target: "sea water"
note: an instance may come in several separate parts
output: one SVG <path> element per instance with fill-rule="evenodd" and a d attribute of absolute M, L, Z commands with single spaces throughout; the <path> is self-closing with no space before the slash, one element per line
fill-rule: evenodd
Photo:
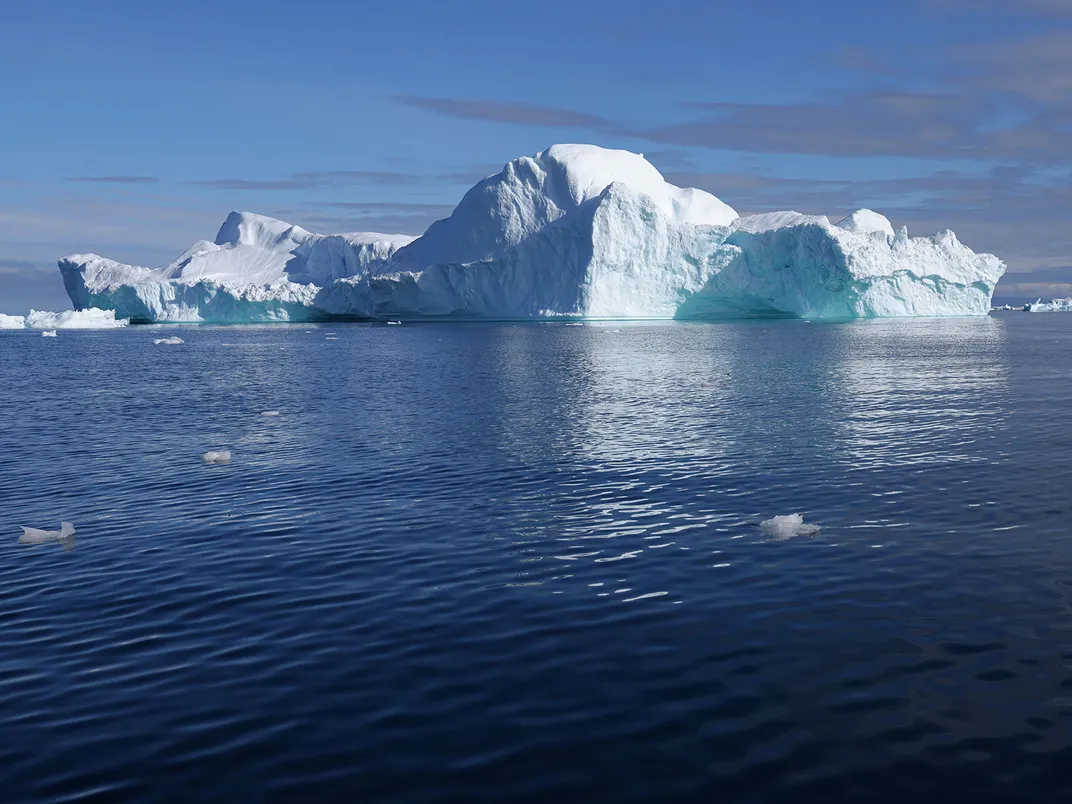
<path fill-rule="evenodd" d="M 1012 313 L 982 318 L 882 321 L 568 325 L 444 324 L 130 328 L 118 332 L 0 333 L 0 786 L 5 800 L 516 802 L 1054 800 L 1072 791 L 1072 316 Z M 55 529 L 74 522 L 77 546 L 19 544 L 20 526 Z M 773 539 L 758 523 L 797 512 L 819 531 Z M 203 462 L 205 452 L 226 450 L 229 463 Z M 153 339 L 175 336 L 185 343 L 162 349 Z"/>

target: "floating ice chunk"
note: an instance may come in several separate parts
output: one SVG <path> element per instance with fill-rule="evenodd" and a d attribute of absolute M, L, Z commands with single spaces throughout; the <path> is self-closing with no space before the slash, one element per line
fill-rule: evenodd
<path fill-rule="evenodd" d="M 60 542 L 66 551 L 73 550 L 75 543 L 75 528 L 71 522 L 61 522 L 61 530 L 47 530 L 22 526 L 23 533 L 18 540 L 20 544 L 31 545 L 38 545 L 56 541 Z"/>
<path fill-rule="evenodd" d="M 154 339 L 153 343 L 156 345 L 177 345 L 184 344 L 184 340 L 176 336 L 172 336 L 168 337 Z"/>
<path fill-rule="evenodd" d="M 1025 309 L 1029 312 L 1065 312 L 1072 311 L 1072 298 L 1055 298 L 1048 302 L 1043 302 L 1040 298 L 1037 302 L 1026 305 Z"/>
<path fill-rule="evenodd" d="M 54 312 L 31 310 L 25 319 L 26 326 L 35 329 L 107 329 L 125 327 L 130 322 L 126 319 L 117 319 L 114 310 L 106 310 L 95 308 Z"/>
<path fill-rule="evenodd" d="M 263 411 L 261 415 L 268 417 L 276 417 L 281 415 L 280 411 L 274 410 L 267 411 Z"/>
<path fill-rule="evenodd" d="M 386 325 L 401 325 L 402 322 L 399 320 L 388 320 Z"/>
<path fill-rule="evenodd" d="M 206 451 L 201 457 L 204 462 L 208 464 L 225 464 L 230 462 L 231 458 L 231 451 L 224 449 L 226 450 L 212 451 Z"/>
<path fill-rule="evenodd" d="M 26 325 L 24 316 L 0 314 L 0 329 L 24 329 Z"/>
<path fill-rule="evenodd" d="M 338 338 L 333 336 L 330 336 L 325 338 L 325 340 L 330 341 L 335 341 L 339 340 Z"/>
<path fill-rule="evenodd" d="M 796 536 L 814 536 L 821 528 L 817 525 L 804 523 L 802 515 L 798 513 L 787 515 L 780 515 L 761 522 L 760 526 L 764 533 L 778 540 L 787 540 Z"/>
<path fill-rule="evenodd" d="M 43 337 L 57 337 L 57 330 L 46 330 L 41 333 Z"/>

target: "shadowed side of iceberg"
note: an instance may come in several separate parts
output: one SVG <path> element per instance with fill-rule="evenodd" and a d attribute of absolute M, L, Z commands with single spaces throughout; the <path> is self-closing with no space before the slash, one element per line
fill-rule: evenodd
<path fill-rule="evenodd" d="M 824 217 L 800 216 L 778 219 L 775 228 L 764 229 L 763 215 L 739 220 L 726 243 L 738 246 L 741 252 L 677 310 L 677 318 L 702 318 L 734 312 L 819 319 L 926 316 L 987 315 L 994 289 L 1006 267 L 992 254 L 976 254 L 962 245 L 950 230 L 926 238 L 909 238 L 905 229 L 891 237 L 886 220 L 867 210 L 873 228 L 864 230 L 832 225 Z M 886 225 L 881 227 L 873 218 L 880 218 Z"/>

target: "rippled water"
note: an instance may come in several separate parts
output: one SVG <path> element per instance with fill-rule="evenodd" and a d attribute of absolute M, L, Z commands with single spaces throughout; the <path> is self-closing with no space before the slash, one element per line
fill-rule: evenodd
<path fill-rule="evenodd" d="M 707 325 L 469 325 L 209 327 L 0 335 L 0 786 L 4 800 L 519 802 L 1053 800 L 1072 792 L 1072 411 L 1072 316 L 1015 314 L 979 319 L 812 324 L 788 321 Z M 757 525 L 763 518 L 797 512 L 822 528 L 816 536 L 773 541 Z M 62 518 L 76 523 L 76 549 L 18 544 L 19 525 L 57 529 Z M 230 464 L 204 465 L 201 453 L 229 448 Z M 152 345 L 153 338 L 179 331 L 183 346 Z"/>

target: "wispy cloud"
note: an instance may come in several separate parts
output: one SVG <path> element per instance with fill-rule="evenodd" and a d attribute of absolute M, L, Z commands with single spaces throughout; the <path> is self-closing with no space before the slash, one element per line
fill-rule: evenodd
<path fill-rule="evenodd" d="M 1072 16 L 1072 0 L 1017 0 L 1013 2 L 1006 0 L 928 0 L 928 4 L 933 7 L 967 12 L 976 11 L 999 11 L 1004 13 L 1021 15 L 1032 14 L 1057 17 Z"/>
<path fill-rule="evenodd" d="M 282 179 L 268 179 L 222 178 L 190 181 L 189 184 L 227 190 L 258 191 L 287 191 L 317 189 L 334 186 L 351 186 L 362 185 L 385 186 L 415 185 L 424 183 L 429 178 L 420 174 L 392 171 L 346 170 L 296 172 Z"/>
<path fill-rule="evenodd" d="M 153 176 L 125 175 L 104 175 L 102 176 L 81 176 L 68 178 L 67 181 L 74 182 L 112 184 L 141 185 L 160 183 L 160 178 Z"/>
<path fill-rule="evenodd" d="M 1051 30 L 1043 35 L 1015 39 L 1003 42 L 961 46 L 953 49 L 952 59 L 961 66 L 960 74 L 955 77 L 959 84 L 975 92 L 1007 94 L 1021 100 L 1042 105 L 1057 104 L 1067 110 L 1072 99 L 1072 29 Z M 1068 11 L 1072 16 L 1072 0 Z"/>
<path fill-rule="evenodd" d="M 592 113 L 565 108 L 509 101 L 439 98 L 408 95 L 399 95 L 392 98 L 398 103 L 425 110 L 439 115 L 461 119 L 535 126 L 598 129 L 612 128 L 616 125 L 606 118 Z"/>
<path fill-rule="evenodd" d="M 438 214 L 452 211 L 455 206 L 451 205 L 430 203 L 390 202 L 349 202 L 328 201 L 319 202 L 319 206 L 362 212 L 401 212 L 413 214 L 425 214 L 429 213 Z"/>
<path fill-rule="evenodd" d="M 0 269 L 6 269 L 11 271 L 18 270 L 31 270 L 39 267 L 38 263 L 31 261 L 0 256 Z"/>
<path fill-rule="evenodd" d="M 831 102 L 780 104 L 701 102 L 688 105 L 700 114 L 701 119 L 630 132 L 639 137 L 673 145 L 722 149 L 746 152 L 864 157 L 893 156 L 945 159 L 954 158 L 983 158 L 1000 154 L 1027 153 L 1041 146 L 1052 153 L 1072 146 L 1072 138 L 1060 131 L 1047 131 L 1025 124 L 998 131 L 983 131 L 983 126 L 990 118 L 991 110 L 985 101 L 964 95 L 874 91 Z"/>

